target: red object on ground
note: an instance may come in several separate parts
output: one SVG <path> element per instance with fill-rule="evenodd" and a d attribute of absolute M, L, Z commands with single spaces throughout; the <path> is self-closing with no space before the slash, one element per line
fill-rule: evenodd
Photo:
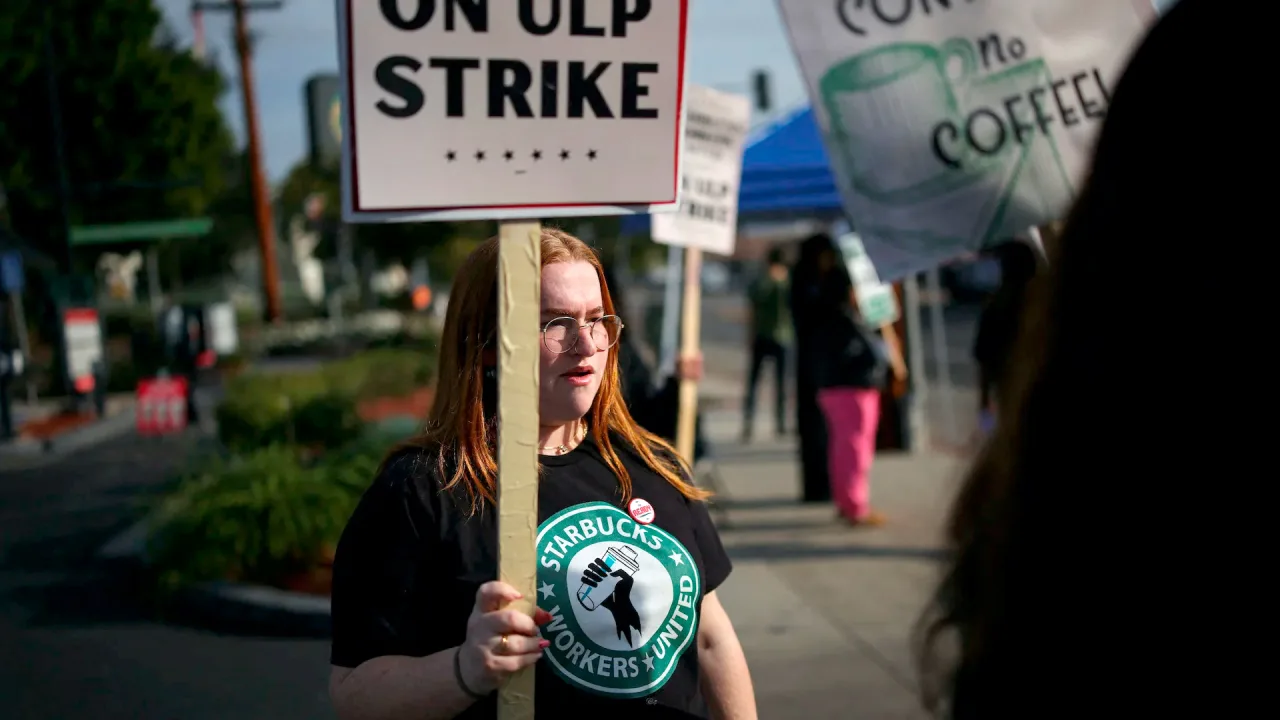
<path fill-rule="evenodd" d="M 429 413 L 434 397 L 434 388 L 422 388 L 406 396 L 398 397 L 379 398 L 360 402 L 357 408 L 357 414 L 364 422 L 375 422 L 392 417 L 403 416 L 425 419 Z"/>
<path fill-rule="evenodd" d="M 160 435 L 181 432 L 186 428 L 188 422 L 187 393 L 187 382 L 186 378 L 152 378 L 140 380 L 136 389 L 137 409 L 136 427 L 139 435 Z"/>
<path fill-rule="evenodd" d="M 59 435 L 89 424 L 97 420 L 96 416 L 90 413 L 60 413 L 36 420 L 29 421 L 21 426 L 18 433 L 21 438 L 43 441 L 51 439 Z"/>

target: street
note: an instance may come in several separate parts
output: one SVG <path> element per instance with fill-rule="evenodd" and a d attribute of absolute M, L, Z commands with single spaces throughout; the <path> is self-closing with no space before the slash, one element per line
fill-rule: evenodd
<path fill-rule="evenodd" d="M 293 719 L 332 717 L 326 690 L 328 642 L 324 640 L 236 636 L 163 620 L 128 577 L 106 571 L 94 562 L 94 551 L 141 514 L 146 499 L 153 496 L 209 440 L 195 432 L 158 442 L 126 435 L 42 466 L 0 473 L 0 695 L 7 699 L 5 717 L 20 720 L 76 718 L 135 720 Z M 797 507 L 793 439 L 744 447 L 735 443 L 739 419 L 734 399 L 741 391 L 746 364 L 740 298 L 709 296 L 704 326 L 708 374 L 706 388 L 725 396 L 722 410 L 708 409 L 709 434 L 721 450 L 720 472 L 725 542 L 737 568 L 721 595 L 738 627 L 753 668 L 762 717 L 857 718 L 919 718 L 907 645 L 910 627 L 935 569 L 937 525 L 956 473 L 951 459 L 887 459 L 876 464 L 877 502 L 894 520 L 886 530 L 858 536 L 836 527 L 829 507 Z M 964 317 L 959 315 L 952 341 L 953 376 L 959 380 L 967 356 Z"/>
<path fill-rule="evenodd" d="M 128 580 L 95 567 L 92 557 L 99 547 L 138 516 L 143 501 L 161 488 L 196 447 L 195 433 L 158 443 L 129 435 L 79 452 L 53 465 L 0 475 L 0 659 L 0 697 L 6 698 L 4 717 L 17 720 L 110 719 L 316 718 L 329 716 L 325 687 L 327 642 L 231 637 L 160 622 Z"/>

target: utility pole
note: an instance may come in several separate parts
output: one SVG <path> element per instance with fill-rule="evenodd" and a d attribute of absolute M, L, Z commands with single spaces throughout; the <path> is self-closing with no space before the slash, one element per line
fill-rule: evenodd
<path fill-rule="evenodd" d="M 282 313 L 275 248 L 275 230 L 263 166 L 261 144 L 252 67 L 252 52 L 247 19 L 248 12 L 263 10 L 280 10 L 283 6 L 282 0 L 232 0 L 228 2 L 193 2 L 192 11 L 197 18 L 201 11 L 231 11 L 234 19 L 234 36 L 239 63 L 248 155 L 255 214 L 261 253 L 261 264 L 268 319 L 273 322 L 280 321 Z"/>
<path fill-rule="evenodd" d="M 57 177 L 57 186 L 58 210 L 60 219 L 58 251 L 55 256 L 69 282 L 73 272 L 71 244 L 70 185 L 65 153 L 60 96 L 57 83 L 56 54 L 53 37 L 53 16 L 51 12 L 47 15 L 48 23 L 44 39 L 45 68 L 47 85 L 47 98 L 54 164 Z"/>

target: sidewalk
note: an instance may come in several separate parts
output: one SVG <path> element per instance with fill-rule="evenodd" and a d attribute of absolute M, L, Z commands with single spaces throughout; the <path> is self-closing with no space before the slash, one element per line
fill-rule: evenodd
<path fill-rule="evenodd" d="M 927 717 L 919 705 L 909 642 L 914 623 L 937 576 L 942 519 L 963 467 L 956 458 L 933 453 L 915 456 L 886 454 L 878 457 L 873 470 L 873 497 L 876 507 L 888 516 L 890 523 L 882 529 L 855 530 L 837 523 L 830 505 L 804 506 L 797 503 L 799 484 L 794 440 L 760 441 L 746 447 L 737 442 L 740 420 L 736 412 L 711 412 L 704 421 L 717 450 L 721 483 L 718 514 L 724 542 L 736 569 L 719 593 L 739 632 L 750 663 L 762 718 L 801 717 L 819 719 L 879 720 Z"/>

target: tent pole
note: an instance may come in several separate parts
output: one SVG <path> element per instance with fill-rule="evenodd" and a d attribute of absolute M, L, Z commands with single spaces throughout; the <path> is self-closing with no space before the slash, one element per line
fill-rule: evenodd
<path fill-rule="evenodd" d="M 912 274 L 902 280 L 904 303 L 904 320 L 906 327 L 907 358 L 911 392 L 908 410 L 908 420 L 912 442 L 909 450 L 914 453 L 919 453 L 932 445 L 925 409 L 930 393 L 924 361 L 924 343 L 921 319 L 920 289 L 917 275 Z"/>
<path fill-rule="evenodd" d="M 938 402 L 933 405 L 942 415 L 947 443 L 961 443 L 958 431 L 950 369 L 950 363 L 946 335 L 943 296 L 939 270 L 935 267 L 928 272 L 927 279 L 930 304 L 930 331 L 936 368 L 935 381 Z"/>

